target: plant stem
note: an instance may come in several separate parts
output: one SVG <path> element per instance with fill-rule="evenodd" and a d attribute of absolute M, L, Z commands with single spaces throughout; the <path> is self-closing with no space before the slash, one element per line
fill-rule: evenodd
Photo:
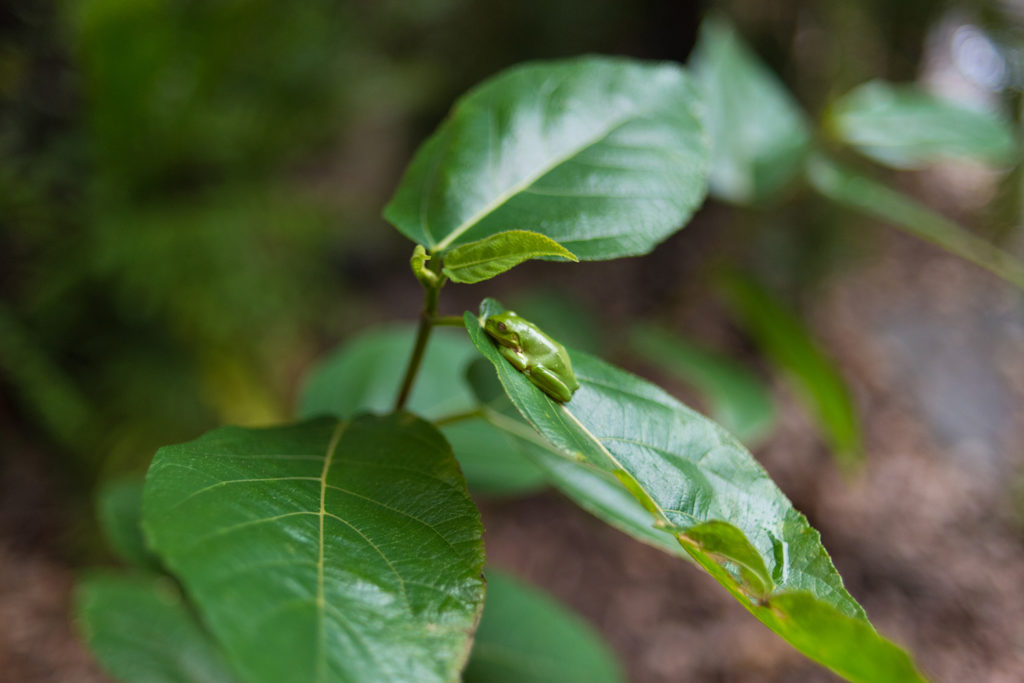
<path fill-rule="evenodd" d="M 425 292 L 424 308 L 421 314 L 414 348 L 408 364 L 400 391 L 394 407 L 395 412 L 403 409 L 410 394 L 427 346 L 430 334 L 433 328 L 433 321 L 436 316 L 439 287 L 431 287 L 427 286 Z"/>
<path fill-rule="evenodd" d="M 527 424 L 516 419 L 510 418 L 499 412 L 483 406 L 482 410 L 484 419 L 493 426 L 514 436 L 530 442 L 566 459 L 571 459 L 555 447 Z"/>
<path fill-rule="evenodd" d="M 476 409 L 444 416 L 433 421 L 435 426 L 439 427 L 464 421 L 472 419 L 483 418 L 485 414 L 484 408 L 476 408 Z"/>

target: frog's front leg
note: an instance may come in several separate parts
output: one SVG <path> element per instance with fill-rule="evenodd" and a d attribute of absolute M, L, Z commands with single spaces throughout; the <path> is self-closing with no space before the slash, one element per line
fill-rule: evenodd
<path fill-rule="evenodd" d="M 498 349 L 502 356 L 506 358 L 518 371 L 525 372 L 528 367 L 528 362 L 525 356 L 521 351 L 517 351 L 509 347 L 499 346 Z"/>
<path fill-rule="evenodd" d="M 544 367 L 536 366 L 528 371 L 529 378 L 533 383 L 550 396 L 556 400 L 564 403 L 571 400 L 573 392 L 558 374 Z"/>

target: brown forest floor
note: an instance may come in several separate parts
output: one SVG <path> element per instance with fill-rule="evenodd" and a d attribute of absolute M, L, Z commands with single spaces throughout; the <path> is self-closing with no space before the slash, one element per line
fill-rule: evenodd
<path fill-rule="evenodd" d="M 1024 325 L 1009 288 L 976 269 L 911 240 L 891 236 L 886 258 L 834 279 L 815 309 L 812 323 L 852 383 L 866 429 L 867 461 L 862 472 L 849 479 L 840 475 L 804 413 L 782 382 L 776 386 L 781 412 L 779 429 L 755 454 L 819 531 L 851 593 L 863 603 L 879 631 L 912 649 L 925 672 L 937 682 L 1018 682 L 1024 679 L 1024 542 L 1013 502 L 1024 446 Z M 753 683 L 838 680 L 779 641 L 696 568 L 634 541 L 585 514 L 552 492 L 521 500 L 483 504 L 490 562 L 539 584 L 581 612 L 602 631 L 627 664 L 631 680 L 646 683 L 684 681 Z M 74 573 L 61 558 L 57 544 L 68 528 L 53 489 L 29 458 L 6 458 L 0 486 L 0 681 L 86 683 L 105 680 L 76 640 L 68 616 Z M 645 268 L 632 259 L 615 272 L 617 278 Z"/>

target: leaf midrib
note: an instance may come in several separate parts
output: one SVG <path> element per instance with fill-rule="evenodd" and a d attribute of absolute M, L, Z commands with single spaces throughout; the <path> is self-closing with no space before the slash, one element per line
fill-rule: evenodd
<path fill-rule="evenodd" d="M 565 258 L 565 252 L 551 250 L 549 251 L 541 251 L 508 253 L 484 257 L 469 261 L 458 262 L 454 265 L 446 266 L 452 270 L 461 270 L 488 264 L 497 261 L 506 261 L 520 259 L 526 260 L 540 256 L 559 256 Z"/>
<path fill-rule="evenodd" d="M 532 185 L 538 180 L 562 164 L 567 162 L 588 148 L 598 144 L 624 125 L 644 116 L 636 111 L 631 111 L 625 117 L 610 125 L 599 134 L 589 138 L 579 145 L 572 148 L 564 154 L 554 158 L 551 162 L 534 173 L 514 184 L 460 224 L 435 246 L 431 251 L 442 251 L 452 244 L 458 238 L 516 195 Z"/>
<path fill-rule="evenodd" d="M 647 487 L 643 486 L 640 482 L 604 444 L 602 440 L 595 435 L 565 406 L 561 405 L 563 411 L 606 456 L 618 469 L 632 480 L 639 490 L 643 491 L 657 512 L 660 519 L 666 526 L 666 530 L 673 530 L 676 526 L 666 514 L 664 509 L 647 491 Z"/>
<path fill-rule="evenodd" d="M 317 609 L 317 646 L 320 654 L 316 659 L 316 670 L 315 681 L 324 681 L 327 648 L 326 637 L 325 558 L 325 538 L 324 527 L 327 514 L 325 504 L 327 488 L 327 476 L 342 435 L 349 424 L 347 420 L 340 420 L 334 430 L 328 444 L 320 477 L 320 497 L 318 543 L 316 611 Z"/>

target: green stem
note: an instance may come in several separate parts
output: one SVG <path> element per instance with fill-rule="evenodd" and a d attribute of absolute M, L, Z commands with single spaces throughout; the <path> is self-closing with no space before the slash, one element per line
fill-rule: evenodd
<path fill-rule="evenodd" d="M 525 423 L 489 408 L 483 407 L 481 411 L 485 420 L 493 426 L 514 436 L 530 442 L 566 459 L 573 459 L 561 452 L 537 432 Z"/>
<path fill-rule="evenodd" d="M 436 314 L 439 288 L 427 287 L 425 294 L 424 308 L 421 314 L 414 348 L 408 364 L 400 391 L 394 407 L 395 412 L 403 409 L 409 397 L 426 349 L 430 334 L 433 328 L 433 320 Z"/>
<path fill-rule="evenodd" d="M 621 483 L 613 474 L 583 459 L 571 456 L 562 451 L 527 424 L 521 421 L 507 416 L 490 408 L 482 407 L 480 411 L 484 420 L 496 428 L 514 437 L 528 441 L 558 457 L 590 471 L 610 481 Z M 547 468 L 541 463 L 537 462 L 531 455 L 529 459 L 546 471 Z"/>
<path fill-rule="evenodd" d="M 428 258 L 423 247 L 418 245 L 410 262 L 414 273 L 425 289 L 424 305 L 420 317 L 415 343 L 394 408 L 396 412 L 404 408 L 410 394 L 424 356 L 430 334 L 436 324 L 445 324 L 449 316 L 441 317 L 437 316 L 439 291 L 447 278 L 440 275 L 442 268 L 441 258 Z"/>
<path fill-rule="evenodd" d="M 477 408 L 472 410 L 448 415 L 434 420 L 433 422 L 435 426 L 440 427 L 472 419 L 484 418 L 486 414 L 483 408 Z"/>

